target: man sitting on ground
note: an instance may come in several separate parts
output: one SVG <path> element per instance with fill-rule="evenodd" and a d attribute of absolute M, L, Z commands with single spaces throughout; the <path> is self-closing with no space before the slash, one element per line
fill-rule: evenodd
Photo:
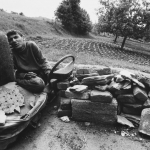
<path fill-rule="evenodd" d="M 6 35 L 7 35 L 8 41 L 12 50 L 13 57 L 14 63 L 14 69 L 16 70 L 15 75 L 17 84 L 26 89 L 29 91 L 36 93 L 41 92 L 42 92 L 46 85 L 48 81 L 48 77 L 51 70 L 51 68 L 48 63 L 48 62 L 44 56 L 43 56 L 41 51 L 39 47 L 37 46 L 35 42 L 31 41 L 25 41 L 25 40 L 22 33 L 19 31 L 13 30 L 9 30 L 11 31 L 8 31 Z"/>

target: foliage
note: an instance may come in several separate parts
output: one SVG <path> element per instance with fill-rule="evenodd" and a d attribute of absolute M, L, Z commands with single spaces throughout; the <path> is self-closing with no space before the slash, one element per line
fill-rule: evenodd
<path fill-rule="evenodd" d="M 23 12 L 20 12 L 19 15 L 24 16 Z"/>
<path fill-rule="evenodd" d="M 121 48 L 123 48 L 127 37 L 131 37 L 137 39 L 142 38 L 145 34 L 146 29 L 147 25 L 149 28 L 149 19 L 146 19 L 145 11 L 143 5 L 137 0 L 116 0 L 118 1 L 110 0 L 100 0 L 100 2 L 103 7 L 99 9 L 100 18 L 99 19 L 99 27 L 101 31 L 106 32 L 112 33 L 116 35 L 116 36 L 120 35 L 124 37 Z M 147 8 L 148 3 L 145 2 L 146 8 Z M 144 3 L 145 0 L 143 0 Z"/>
<path fill-rule="evenodd" d="M 87 32 L 91 31 L 91 26 L 92 28 L 90 18 L 88 14 L 85 10 L 80 7 L 80 0 L 63 0 L 63 1 L 57 9 L 55 13 L 56 17 L 62 22 L 63 27 L 69 31 L 79 34 L 83 35 L 84 34 L 89 33 Z"/>

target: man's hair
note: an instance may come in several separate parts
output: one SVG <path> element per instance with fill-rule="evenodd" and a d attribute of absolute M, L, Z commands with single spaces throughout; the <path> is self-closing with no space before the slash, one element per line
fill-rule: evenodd
<path fill-rule="evenodd" d="M 16 30 L 10 30 L 6 33 L 7 37 L 7 38 L 11 36 L 12 35 L 20 34 L 18 35 L 22 36 L 24 35 L 20 32 L 21 31 Z"/>

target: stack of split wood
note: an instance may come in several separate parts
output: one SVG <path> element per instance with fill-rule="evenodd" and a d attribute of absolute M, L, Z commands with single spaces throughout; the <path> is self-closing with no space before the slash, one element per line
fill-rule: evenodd
<path fill-rule="evenodd" d="M 58 116 L 60 117 L 64 116 L 68 116 L 75 120 L 81 121 L 101 123 L 110 124 L 114 124 L 118 122 L 129 126 L 129 121 L 131 127 L 139 126 L 139 132 L 146 133 L 150 135 L 150 130 L 148 133 L 146 128 L 144 124 L 146 120 L 150 126 L 150 98 L 149 100 L 150 94 L 150 75 L 146 76 L 142 74 L 139 74 L 124 70 L 115 71 L 107 68 L 94 71 L 96 72 L 90 72 L 90 69 L 80 69 L 82 68 L 76 70 L 76 73 L 74 77 L 75 82 L 71 81 L 67 81 L 56 83 L 60 90 L 59 97 L 60 102 L 59 103 Z"/>

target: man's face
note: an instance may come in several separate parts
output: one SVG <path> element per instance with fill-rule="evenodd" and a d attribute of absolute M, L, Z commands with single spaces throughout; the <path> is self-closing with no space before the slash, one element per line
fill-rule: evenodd
<path fill-rule="evenodd" d="M 22 36 L 18 34 L 13 34 L 15 35 L 12 35 L 8 37 L 8 41 L 11 47 L 11 48 L 16 49 L 21 49 L 24 43 L 23 37 Z"/>

